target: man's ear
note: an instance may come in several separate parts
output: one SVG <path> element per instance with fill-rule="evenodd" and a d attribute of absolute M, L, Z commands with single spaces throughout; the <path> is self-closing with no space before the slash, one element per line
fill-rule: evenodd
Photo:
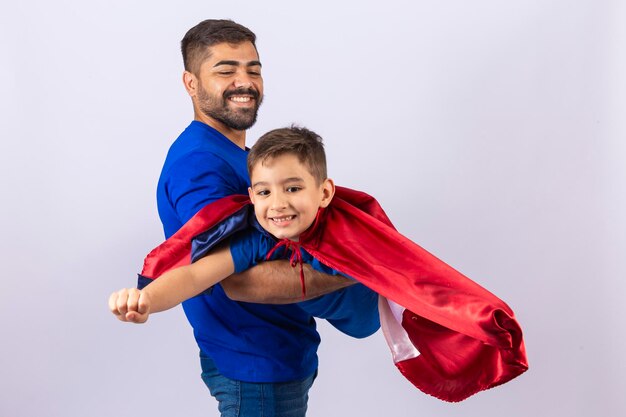
<path fill-rule="evenodd" d="M 197 92 L 198 81 L 196 76 L 192 73 L 188 71 L 184 71 L 183 74 L 182 78 L 184 86 L 189 95 L 189 96 L 194 97 L 196 96 Z"/>
<path fill-rule="evenodd" d="M 320 203 L 320 207 L 327 207 L 330 203 L 335 193 L 335 186 L 333 180 L 329 178 L 324 180 L 322 187 L 322 191 L 323 193 L 322 200 Z"/>

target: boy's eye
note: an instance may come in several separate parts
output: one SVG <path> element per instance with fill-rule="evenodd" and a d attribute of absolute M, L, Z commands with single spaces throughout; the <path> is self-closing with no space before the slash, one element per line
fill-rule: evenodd
<path fill-rule="evenodd" d="M 287 192 L 292 193 L 299 191 L 303 188 L 302 187 L 296 186 L 290 186 L 292 187 L 287 187 L 286 190 Z"/>
<path fill-rule="evenodd" d="M 256 193 L 257 195 L 262 196 L 266 196 L 270 194 L 269 190 L 258 190 Z"/>

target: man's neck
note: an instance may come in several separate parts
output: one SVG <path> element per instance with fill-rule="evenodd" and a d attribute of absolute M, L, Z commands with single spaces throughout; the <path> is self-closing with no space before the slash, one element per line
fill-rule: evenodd
<path fill-rule="evenodd" d="M 246 130 L 236 130 L 231 128 L 227 126 L 221 122 L 214 119 L 203 114 L 204 113 L 194 112 L 194 120 L 201 122 L 215 129 L 222 134 L 241 149 L 245 149 Z"/>

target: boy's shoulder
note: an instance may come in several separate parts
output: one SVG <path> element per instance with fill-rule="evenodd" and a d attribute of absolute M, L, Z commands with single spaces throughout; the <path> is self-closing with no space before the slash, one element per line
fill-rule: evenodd
<path fill-rule="evenodd" d="M 265 260 L 267 255 L 276 244 L 276 240 L 259 226 L 255 219 L 252 219 L 250 226 L 243 230 L 238 232 L 231 237 L 230 244 L 230 249 L 235 267 L 235 272 L 238 273 L 246 270 Z M 255 222 L 258 227 L 253 226 Z"/>

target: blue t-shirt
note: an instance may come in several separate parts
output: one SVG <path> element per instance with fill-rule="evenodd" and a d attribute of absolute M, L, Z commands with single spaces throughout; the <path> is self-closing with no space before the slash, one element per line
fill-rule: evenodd
<path fill-rule="evenodd" d="M 220 285 L 216 285 L 210 294 L 202 294 L 183 302 L 183 309 L 194 330 L 194 335 L 201 350 L 213 359 L 220 373 L 232 379 L 253 382 L 280 382 L 301 379 L 311 375 L 317 368 L 318 362 L 316 353 L 320 340 L 311 312 L 327 311 L 328 315 L 344 305 L 341 293 L 358 293 L 353 286 L 306 303 L 282 305 L 271 305 L 231 301 L 225 294 Z M 249 183 L 246 163 L 247 151 L 240 148 L 216 130 L 201 122 L 193 121 L 172 145 L 168 153 L 157 187 L 157 204 L 166 237 L 170 237 L 200 209 L 207 204 L 232 194 L 246 194 Z M 345 311 L 350 311 L 350 317 L 378 317 L 376 307 L 369 304 L 363 304 L 360 299 L 349 299 L 354 305 L 345 305 Z"/>

